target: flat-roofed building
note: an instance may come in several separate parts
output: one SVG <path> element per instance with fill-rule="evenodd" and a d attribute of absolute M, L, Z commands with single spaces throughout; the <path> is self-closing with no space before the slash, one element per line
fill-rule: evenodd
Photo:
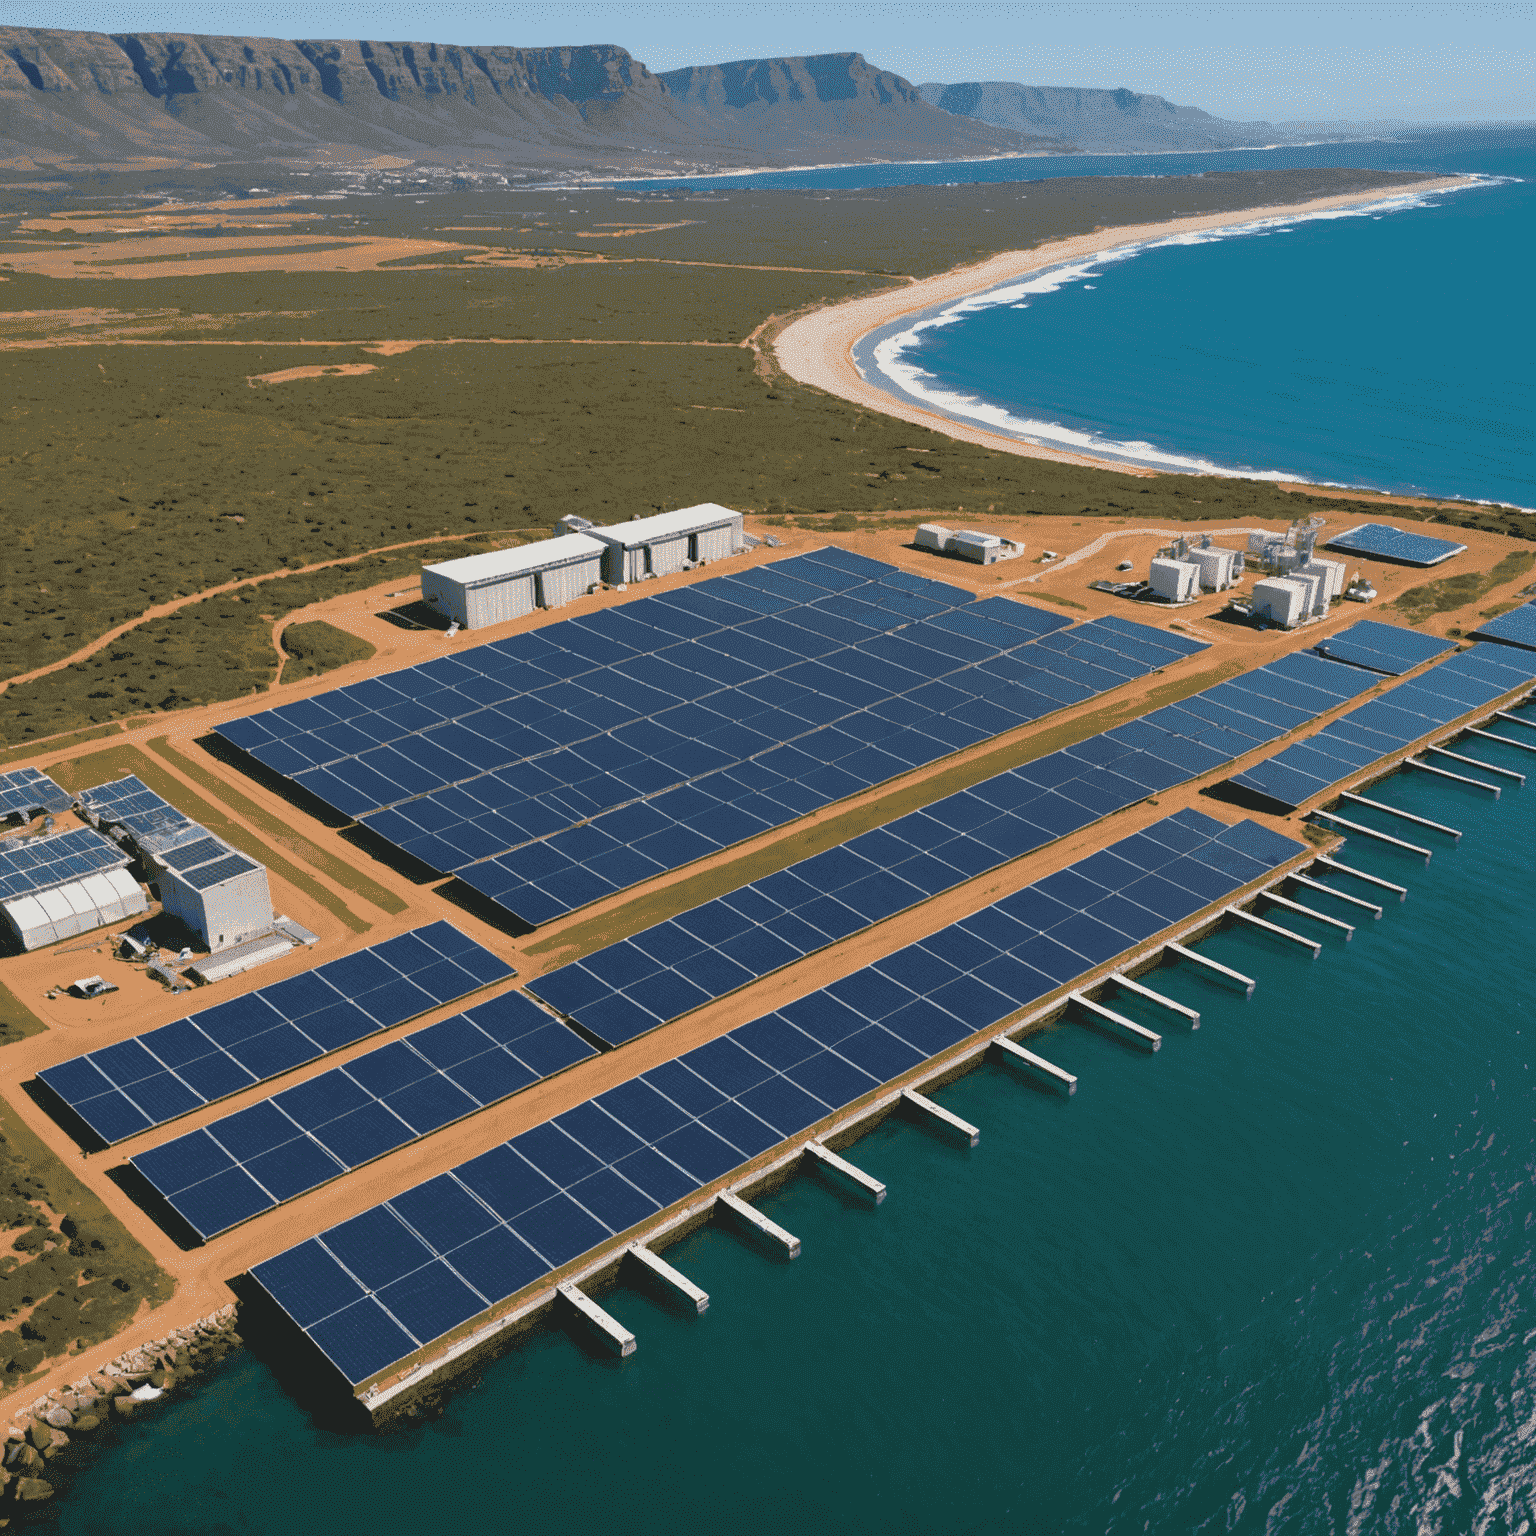
<path fill-rule="evenodd" d="M 176 851 L 167 856 L 171 862 L 159 872 L 158 886 L 163 908 L 200 936 L 210 952 L 215 954 L 271 932 L 273 925 L 273 914 L 266 868 L 222 845 L 207 859 L 183 868 L 175 867 Z"/>
<path fill-rule="evenodd" d="M 602 580 L 601 564 L 607 545 L 584 533 L 570 533 L 514 548 L 493 551 L 422 567 L 421 584 L 423 600 L 466 629 L 482 628 L 525 616 L 540 608 L 557 608 L 583 595 Z"/>
<path fill-rule="evenodd" d="M 675 572 L 691 565 L 727 557 L 740 552 L 745 546 L 743 514 L 719 505 L 707 503 L 625 523 L 590 528 L 590 536 L 607 546 L 603 575 L 611 584 L 627 583 Z"/>

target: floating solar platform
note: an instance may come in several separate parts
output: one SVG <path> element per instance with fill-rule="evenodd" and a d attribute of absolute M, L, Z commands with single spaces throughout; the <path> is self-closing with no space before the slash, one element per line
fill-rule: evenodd
<path fill-rule="evenodd" d="M 1495 641 L 1536 651 L 1536 602 L 1530 602 L 1485 622 L 1471 634 L 1474 639 Z"/>
<path fill-rule="evenodd" d="M 531 981 L 527 988 L 608 1046 L 617 1046 L 781 967 L 1158 792 L 1163 791 L 1243 755 L 1376 685 L 1362 669 L 1295 654 L 1134 722 L 1003 773 L 659 924 Z"/>
<path fill-rule="evenodd" d="M 511 992 L 385 1045 L 281 1093 L 129 1159 L 137 1170 L 204 1241 L 246 1220 L 597 1054 L 594 1048 L 520 992 Z"/>
<path fill-rule="evenodd" d="M 1452 656 L 1426 673 L 1345 714 L 1315 735 L 1232 778 L 1229 783 L 1260 794 L 1290 810 L 1414 742 L 1536 679 L 1536 655 L 1481 646 Z"/>
<path fill-rule="evenodd" d="M 1394 625 L 1363 619 L 1349 626 L 1338 634 L 1318 643 L 1313 649 L 1321 656 L 1389 676 L 1399 676 L 1432 659 L 1455 649 L 1455 642 Z"/>
<path fill-rule="evenodd" d="M 355 1387 L 514 1294 L 928 1060 L 1302 853 L 1305 846 L 1250 822 L 1231 825 L 1185 810 L 918 943 L 641 1075 L 251 1269 L 252 1276 Z"/>
<path fill-rule="evenodd" d="M 11 839 L 0 845 L 0 901 L 48 890 L 111 869 L 125 868 L 130 862 L 130 857 L 121 847 L 92 829 L 79 828 L 22 841 Z"/>
<path fill-rule="evenodd" d="M 0 773 L 0 819 L 15 815 L 29 816 L 37 811 L 58 812 L 69 809 L 73 802 L 71 794 L 59 786 L 45 773 L 33 766 Z"/>
<path fill-rule="evenodd" d="M 1082 625 L 1006 597 L 985 598 L 835 549 L 827 549 L 650 596 L 226 724 L 218 734 L 438 874 L 452 874 L 523 921 L 535 925 L 1205 649 L 1203 643 L 1113 617 Z"/>
<path fill-rule="evenodd" d="M 111 1144 L 164 1123 L 514 975 L 512 968 L 447 922 L 438 922 L 368 947 L 215 1006 L 180 1021 L 42 1070 L 38 1077 L 104 1142 Z"/>
<path fill-rule="evenodd" d="M 1347 530 L 1330 539 L 1325 547 L 1342 552 L 1420 567 L 1433 566 L 1465 551 L 1466 546 L 1451 541 L 1403 531 L 1384 524 L 1366 523 Z"/>

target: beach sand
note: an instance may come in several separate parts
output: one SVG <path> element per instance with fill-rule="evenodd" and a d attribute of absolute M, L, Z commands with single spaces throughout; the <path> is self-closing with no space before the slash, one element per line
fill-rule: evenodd
<path fill-rule="evenodd" d="M 1468 179 L 1449 177 L 1289 204 L 1187 217 L 1160 223 L 1101 229 L 1087 235 L 1049 242 L 1027 250 L 1011 251 L 901 287 L 824 308 L 789 322 L 771 342 L 780 367 L 792 378 L 889 416 L 941 432 L 957 440 L 1024 456 L 1148 475 L 1157 471 L 1031 443 L 947 416 L 900 398 L 861 377 L 852 357 L 853 346 L 874 330 L 937 305 L 949 303 L 1040 270 L 1155 239 L 1234 226 L 1262 218 L 1293 218 L 1317 211 L 1474 185 Z"/>

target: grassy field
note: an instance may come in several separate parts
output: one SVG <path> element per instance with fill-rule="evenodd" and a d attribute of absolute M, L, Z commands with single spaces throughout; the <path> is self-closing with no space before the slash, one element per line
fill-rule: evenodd
<path fill-rule="evenodd" d="M 1412 624 L 1419 624 L 1439 613 L 1451 611 L 1474 603 L 1486 593 L 1529 572 L 1536 563 L 1536 552 L 1514 551 L 1502 558 L 1486 572 L 1470 571 L 1435 580 L 1407 590 L 1391 605 Z"/>
<path fill-rule="evenodd" d="M 370 659 L 376 652 L 374 646 L 325 622 L 317 620 L 289 625 L 280 634 L 280 644 L 286 655 L 279 677 L 279 683 L 290 683 L 318 675 L 350 663 Z"/>
<path fill-rule="evenodd" d="M 449 265 L 370 272 L 253 273 L 183 278 L 54 278 L 16 271 L 0 289 L 0 495 L 9 546 L 0 579 L 0 677 L 56 661 L 151 607 L 228 582 L 416 539 L 546 528 L 567 511 L 607 521 L 708 499 L 793 519 L 916 522 L 929 515 L 1063 513 L 1186 520 L 1296 516 L 1297 499 L 1259 482 L 1168 476 L 1144 478 L 998 454 L 891 420 L 770 375 L 742 343 L 766 320 L 1011 248 L 1107 226 L 1363 189 L 1394 178 L 1352 171 L 1299 171 L 1149 180 L 1099 180 L 827 194 L 453 193 L 422 208 L 378 196 L 341 199 L 309 231 L 427 235 L 464 244 Z M 0 742 L 12 747 L 99 722 L 260 691 L 272 680 L 271 624 L 298 605 L 297 592 L 273 585 L 199 603 L 140 626 L 83 664 L 0 693 Z M 417 566 L 421 552 L 386 567 L 353 566 L 306 577 L 306 601 Z M 1517 532 L 1523 525 L 1499 508 L 1453 505 L 1440 520 Z M 0 237 L 48 204 L 44 194 L 0 194 Z M 370 368 L 353 376 L 267 377 L 335 363 Z M 432 342 L 399 352 L 373 343 Z"/>

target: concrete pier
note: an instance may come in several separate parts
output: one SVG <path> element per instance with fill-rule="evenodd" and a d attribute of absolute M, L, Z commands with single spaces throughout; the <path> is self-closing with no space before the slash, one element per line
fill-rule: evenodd
<path fill-rule="evenodd" d="M 1342 799 L 1378 810 L 1396 817 L 1448 835 L 1459 841 L 1462 832 L 1449 826 L 1370 798 L 1351 791 L 1346 791 L 1341 795 Z"/>
<path fill-rule="evenodd" d="M 1374 919 L 1379 920 L 1382 915 L 1383 908 L 1379 905 L 1334 889 L 1321 882 L 1304 875 L 1293 873 L 1286 878 L 1295 883 L 1371 913 Z"/>
<path fill-rule="evenodd" d="M 1371 839 L 1389 844 L 1422 857 L 1428 862 L 1432 859 L 1432 850 L 1398 839 L 1369 827 L 1346 819 L 1333 812 L 1321 810 L 1314 810 L 1312 815 L 1332 822 L 1354 833 Z"/>
<path fill-rule="evenodd" d="M 1077 1089 L 1077 1077 L 1019 1045 L 1006 1036 L 997 1036 L 993 1043 L 1005 1061 L 1020 1068 L 1039 1086 L 1067 1097 L 1074 1095 Z"/>
<path fill-rule="evenodd" d="M 735 1220 L 739 1226 L 782 1250 L 787 1258 L 793 1260 L 801 1253 L 801 1241 L 734 1194 L 727 1191 L 719 1194 L 716 1201 L 716 1210 L 722 1210 Z"/>
<path fill-rule="evenodd" d="M 854 1188 L 859 1193 L 867 1197 L 876 1205 L 882 1203 L 887 1193 L 886 1185 L 818 1142 L 812 1141 L 805 1145 L 803 1152 L 823 1169 Z"/>
<path fill-rule="evenodd" d="M 709 1295 L 643 1244 L 635 1242 L 626 1250 L 626 1254 L 645 1271 L 648 1276 L 678 1295 L 692 1305 L 698 1314 L 703 1314 L 709 1307 Z"/>
<path fill-rule="evenodd" d="M 1530 752 L 1536 752 L 1536 744 L 1523 742 L 1495 733 L 1477 728 L 1467 727 L 1468 733 L 1495 742 Z"/>
<path fill-rule="evenodd" d="M 1110 982 L 1137 994 L 1173 1013 L 1184 1018 L 1193 1030 L 1200 1027 L 1200 1012 L 1163 995 L 1132 978 L 1116 972 L 1108 978 Z"/>
<path fill-rule="evenodd" d="M 1412 768 L 1457 782 L 1489 791 L 1497 798 L 1502 794 L 1499 786 L 1488 784 L 1484 781 L 1436 767 L 1417 758 L 1410 757 L 1404 760 L 1403 766 Z"/>
<path fill-rule="evenodd" d="M 1315 959 L 1321 953 L 1321 943 L 1307 938 L 1281 926 L 1234 906 L 1230 906 L 1223 909 L 1227 915 L 1309 949 Z"/>
<path fill-rule="evenodd" d="M 1408 893 L 1407 888 L 1376 876 L 1345 865 L 1326 855 L 1318 855 L 1314 862 L 1375 887 L 1396 893 L 1400 902 L 1405 901 Z"/>
<path fill-rule="evenodd" d="M 1159 1034 L 1087 997 L 1080 992 L 1069 993 L 1069 1001 L 1084 1010 L 1095 1025 L 1139 1048 L 1151 1052 L 1159 1051 L 1162 1041 Z"/>
<path fill-rule="evenodd" d="M 935 1124 L 948 1134 L 965 1141 L 972 1148 L 979 1144 L 980 1130 L 924 1095 L 912 1089 L 904 1089 L 900 1095 L 904 1105 L 927 1121 Z"/>
<path fill-rule="evenodd" d="M 1315 910 L 1291 899 L 1277 894 L 1272 891 L 1261 892 L 1263 898 L 1285 908 L 1343 931 L 1348 942 L 1353 939 L 1354 925 Z"/>
<path fill-rule="evenodd" d="M 1243 986 L 1248 997 L 1252 996 L 1256 986 L 1255 980 L 1213 960 L 1179 943 L 1171 941 L 1165 945 L 1165 949 L 1237 983 Z"/>
<path fill-rule="evenodd" d="M 574 1311 L 576 1317 L 598 1341 L 621 1358 L 631 1355 L 636 1347 L 635 1337 L 573 1284 L 564 1282 L 557 1287 L 558 1296 Z"/>
<path fill-rule="evenodd" d="M 1512 723 L 1536 730 L 1536 722 L 1506 710 L 1496 710 L 1495 714 L 1497 718 L 1508 720 Z"/>
<path fill-rule="evenodd" d="M 1474 766 L 1484 771 L 1516 780 L 1522 787 L 1527 776 L 1514 770 L 1493 765 L 1438 746 L 1430 746 L 1426 750 L 1470 766 Z"/>

